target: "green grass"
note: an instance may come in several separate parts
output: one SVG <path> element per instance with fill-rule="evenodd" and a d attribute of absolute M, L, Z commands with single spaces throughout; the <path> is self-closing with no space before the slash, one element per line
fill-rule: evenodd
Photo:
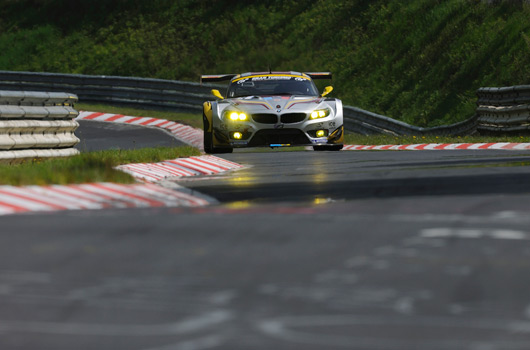
<path fill-rule="evenodd" d="M 340 98 L 346 103 L 422 127 L 448 124 L 469 118 L 475 109 L 476 89 L 483 86 L 507 86 L 530 83 L 530 6 L 528 2 L 503 0 L 492 3 L 476 0 L 303 0 L 244 2 L 221 0 L 211 2 L 182 0 L 94 0 L 86 3 L 61 0 L 32 0 L 7 0 L 0 3 L 0 69 L 128 76 L 198 81 L 201 74 L 230 73 L 261 70 L 333 71 L 334 96 Z"/>
<path fill-rule="evenodd" d="M 19 164 L 12 165 L 0 164 L 0 184 L 21 186 L 26 185 L 39 185 L 85 183 L 98 182 L 133 183 L 135 179 L 124 172 L 114 169 L 115 166 L 131 163 L 146 163 L 157 162 L 170 159 L 200 155 L 199 149 L 189 146 L 173 147 L 144 148 L 135 150 L 113 150 L 81 153 L 80 155 L 68 158 L 42 159 L 32 160 Z M 105 105 L 86 104 L 80 103 L 74 107 L 78 110 L 84 110 L 96 112 L 120 114 L 134 116 L 141 116 L 171 120 L 198 127 L 202 127 L 201 116 L 197 114 L 157 111 Z"/>
<path fill-rule="evenodd" d="M 530 143 L 530 136 L 454 136 L 450 137 L 440 136 L 402 136 L 374 135 L 366 136 L 346 133 L 344 141 L 345 144 L 354 145 L 401 145 L 412 144 L 435 143 L 484 143 L 501 142 L 524 143 Z"/>
<path fill-rule="evenodd" d="M 133 183 L 135 179 L 123 172 L 114 169 L 115 166 L 130 163 L 155 162 L 182 157 L 187 157 L 201 154 L 196 148 L 186 146 L 173 148 L 148 148 L 136 150 L 101 151 L 85 153 L 69 158 L 58 158 L 43 160 L 34 160 L 14 165 L 0 164 L 0 184 L 20 186 L 25 185 L 71 184 L 78 183 L 105 182 L 126 183 Z"/>
<path fill-rule="evenodd" d="M 76 110 L 83 111 L 87 111 L 105 113 L 111 113 L 139 117 L 145 117 L 170 120 L 186 124 L 198 128 L 202 128 L 202 117 L 200 113 L 182 113 L 165 111 L 155 110 L 150 110 L 135 108 L 116 106 L 101 104 L 97 104 L 77 103 L 75 106 Z"/>

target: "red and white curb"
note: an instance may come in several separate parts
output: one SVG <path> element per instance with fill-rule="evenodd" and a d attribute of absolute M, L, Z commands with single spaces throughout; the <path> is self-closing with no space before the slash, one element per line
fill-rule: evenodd
<path fill-rule="evenodd" d="M 160 185 L 165 180 L 171 180 L 177 178 L 190 176 L 211 175 L 242 168 L 242 165 L 214 156 L 199 156 L 197 157 L 181 158 L 155 163 L 142 163 L 121 165 L 116 168 L 130 174 L 137 180 L 146 183 L 142 184 L 131 184 L 99 183 L 71 185 L 29 186 L 20 187 L 10 186 L 0 186 L 0 215 L 4 215 L 28 212 L 45 212 L 65 210 L 82 210 L 112 208 L 180 207 L 196 207 L 209 205 L 213 200 L 196 194 L 186 193 L 186 189 L 181 187 L 174 183 L 164 183 L 165 186 L 176 188 L 176 190 L 164 187 Z"/>
<path fill-rule="evenodd" d="M 104 122 L 110 122 L 142 126 L 160 128 L 167 131 L 180 140 L 203 151 L 203 131 L 199 129 L 172 121 L 162 119 L 143 117 L 127 116 L 119 114 L 103 113 L 80 111 L 76 120 L 88 120 Z"/>
<path fill-rule="evenodd" d="M 182 192 L 176 191 L 152 184 L 135 184 L 96 183 L 92 184 L 38 186 L 26 186 L 22 187 L 8 186 L 0 186 L 0 215 L 14 214 L 28 212 L 45 212 L 65 210 L 71 210 L 117 208 L 175 207 L 192 207 L 205 206 L 209 204 L 208 200 Z"/>
<path fill-rule="evenodd" d="M 178 207 L 197 207 L 209 205 L 213 200 L 209 198 L 195 194 L 187 193 L 185 189 L 173 183 L 164 185 L 178 189 L 175 190 L 161 186 L 164 180 L 190 176 L 211 175 L 231 170 L 242 168 L 242 165 L 215 156 L 205 155 L 196 157 L 182 158 L 155 163 L 142 163 L 121 165 L 115 168 L 130 174 L 144 184 L 128 184 L 100 183 L 73 185 L 28 186 L 19 187 L 11 186 L 0 186 L 0 215 L 34 212 L 49 212 L 65 210 L 80 210 L 114 208 Z M 171 121 L 160 119 L 88 112 L 81 112 L 75 120 L 89 120 L 111 122 L 161 128 L 169 132 L 178 139 L 202 150 L 203 144 L 203 134 L 202 130 Z"/>
<path fill-rule="evenodd" d="M 207 155 L 194 157 L 184 158 L 179 158 L 156 163 L 138 163 L 121 165 L 115 168 L 130 174 L 138 180 L 149 182 L 157 182 L 164 180 L 190 176 L 211 175 L 242 168 L 244 166 L 218 157 Z"/>
<path fill-rule="evenodd" d="M 385 150 L 408 150 L 412 151 L 417 150 L 530 150 L 530 143 L 458 143 L 454 144 L 422 144 L 400 145 L 345 145 L 342 150 L 349 151 Z"/>
<path fill-rule="evenodd" d="M 157 127 L 167 130 L 178 139 L 202 150 L 203 150 L 203 133 L 201 129 L 197 129 L 189 126 L 162 119 L 128 116 L 116 114 L 107 114 L 91 112 L 81 112 L 76 120 L 90 120 L 112 122 Z M 433 144 L 388 145 L 344 145 L 342 150 L 347 151 L 388 150 L 530 150 L 530 143 L 459 143 L 449 144 L 435 143 Z"/>

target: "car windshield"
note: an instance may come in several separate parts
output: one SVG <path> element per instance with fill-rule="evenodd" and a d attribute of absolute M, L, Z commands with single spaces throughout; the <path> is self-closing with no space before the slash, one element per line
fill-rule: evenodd
<path fill-rule="evenodd" d="M 231 98 L 258 95 L 294 95 L 315 96 L 319 95 L 317 88 L 311 80 L 300 77 L 282 76 L 256 76 L 245 79 L 240 79 L 230 84 L 227 96 Z"/>

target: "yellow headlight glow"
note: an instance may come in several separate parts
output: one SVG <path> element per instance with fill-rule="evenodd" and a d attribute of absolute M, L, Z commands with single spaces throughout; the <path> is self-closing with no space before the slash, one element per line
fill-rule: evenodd
<path fill-rule="evenodd" d="M 316 136 L 319 137 L 324 137 L 325 135 L 325 131 L 323 130 L 317 130 L 316 132 Z"/>
<path fill-rule="evenodd" d="M 317 110 L 313 111 L 310 115 L 310 119 L 317 119 L 327 117 L 330 113 L 329 109 L 325 109 L 323 110 Z"/>
<path fill-rule="evenodd" d="M 232 121 L 244 121 L 248 120 L 248 116 L 244 113 L 241 113 L 233 111 L 234 112 L 228 112 L 228 119 L 230 119 Z"/>
<path fill-rule="evenodd" d="M 238 132 L 234 132 L 233 134 L 233 138 L 236 139 L 241 139 L 243 135 L 241 134 L 243 133 Z"/>

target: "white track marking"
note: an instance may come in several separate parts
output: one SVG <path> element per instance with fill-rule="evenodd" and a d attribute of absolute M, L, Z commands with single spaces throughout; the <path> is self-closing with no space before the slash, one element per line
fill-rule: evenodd
<path fill-rule="evenodd" d="M 503 240 L 526 240 L 529 238 L 527 233 L 522 231 L 502 229 L 467 229 L 445 228 L 432 228 L 420 230 L 420 236 L 424 238 L 457 238 L 470 239 L 487 238 Z"/>

